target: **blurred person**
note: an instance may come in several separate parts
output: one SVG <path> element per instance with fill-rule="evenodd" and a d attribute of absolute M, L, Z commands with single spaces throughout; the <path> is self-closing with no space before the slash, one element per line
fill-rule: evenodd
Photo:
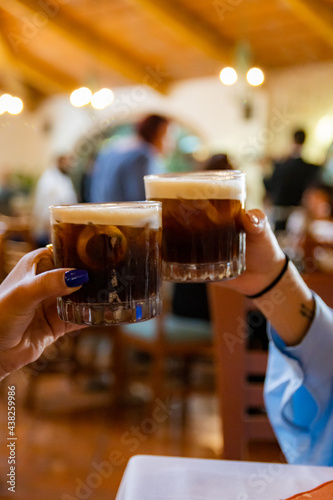
<path fill-rule="evenodd" d="M 25 255 L 0 285 L 0 315 L 1 319 L 0 336 L 0 381 L 10 373 L 39 358 L 45 348 L 51 344 L 64 334 L 81 329 L 83 325 L 77 325 L 63 322 L 59 317 L 57 311 L 56 298 L 76 291 L 89 280 L 87 271 L 74 269 L 54 269 L 51 249 L 43 248 L 31 252 Z"/>
<path fill-rule="evenodd" d="M 224 153 L 218 153 L 209 157 L 204 166 L 204 170 L 209 170 L 211 171 L 216 170 L 231 170 L 234 168 L 233 167 L 229 161 L 228 155 Z"/>
<path fill-rule="evenodd" d="M 307 187 L 303 193 L 301 201 L 301 206 L 294 210 L 289 217 L 286 226 L 287 232 L 300 238 L 304 237 L 310 226 L 313 221 L 322 220 L 331 220 L 333 213 L 333 188 L 320 182 L 317 182 Z"/>
<path fill-rule="evenodd" d="M 11 203 L 14 198 L 17 194 L 18 190 L 15 186 L 12 181 L 12 174 L 8 172 L 1 173 L 0 188 L 0 214 L 11 216 L 12 214 L 12 210 Z"/>
<path fill-rule="evenodd" d="M 135 127 L 135 136 L 123 138 L 111 142 L 101 150 L 97 157 L 91 176 L 89 202 L 145 201 L 145 193 L 143 177 L 150 174 L 163 172 L 163 164 L 161 159 L 165 151 L 169 120 L 165 117 L 153 114 L 142 119 Z"/>
<path fill-rule="evenodd" d="M 303 148 L 306 138 L 305 130 L 299 129 L 293 133 L 292 139 L 293 139 L 290 152 L 288 156 L 278 161 L 274 162 L 272 175 L 268 178 L 263 179 L 268 198 L 273 207 L 274 230 L 285 230 L 288 217 L 293 209 L 301 204 L 302 195 L 307 186 L 320 176 L 320 167 L 306 162 L 302 156 Z"/>
<path fill-rule="evenodd" d="M 301 266 L 304 259 L 309 257 L 314 258 L 314 250 L 316 246 L 314 235 L 320 226 L 320 221 L 332 221 L 333 209 L 333 187 L 317 182 L 306 188 L 303 194 L 301 202 L 301 206 L 293 210 L 289 216 L 286 225 L 286 230 L 279 244 L 284 244 L 286 250 L 296 263 L 296 260 Z M 328 229 L 321 224 L 325 231 Z"/>
<path fill-rule="evenodd" d="M 37 183 L 34 195 L 34 201 L 33 214 L 34 218 L 33 237 L 37 246 L 41 247 L 51 242 L 50 229 L 50 217 L 48 207 L 51 205 L 76 204 L 78 200 L 71 178 L 69 176 L 72 166 L 72 156 L 63 154 L 56 158 L 55 162 L 48 168 L 44 172 L 39 179 Z"/>

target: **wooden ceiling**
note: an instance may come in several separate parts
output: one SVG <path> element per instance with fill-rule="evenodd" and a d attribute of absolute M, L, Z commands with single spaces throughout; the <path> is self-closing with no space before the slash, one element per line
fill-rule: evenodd
<path fill-rule="evenodd" d="M 61 92 L 70 92 L 80 86 L 112 87 L 133 84 L 147 84 L 162 92 L 167 92 L 171 84 L 182 79 L 218 74 L 224 65 L 233 64 L 246 56 L 247 61 L 266 70 L 283 68 L 301 64 L 333 60 L 333 0 L 75 0 L 0 0 L 0 27 L 1 31 L 0 48 L 0 86 L 2 90 L 37 102 L 47 96 Z"/>

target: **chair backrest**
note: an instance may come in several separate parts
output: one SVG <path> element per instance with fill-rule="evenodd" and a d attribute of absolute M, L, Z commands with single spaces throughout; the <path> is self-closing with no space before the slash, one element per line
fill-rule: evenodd
<path fill-rule="evenodd" d="M 316 271 L 315 272 L 307 273 L 302 274 L 303 279 L 312 290 L 320 296 L 323 300 L 329 307 L 333 308 L 333 273 L 328 273 Z"/>
<path fill-rule="evenodd" d="M 263 386 L 268 354 L 264 349 L 248 349 L 249 328 L 248 321 L 248 312 L 254 309 L 251 302 L 238 293 L 228 289 L 220 282 L 210 284 L 208 288 L 211 311 L 215 350 L 217 392 L 219 401 L 223 438 L 223 458 L 231 460 L 242 460 L 246 458 L 247 446 L 251 440 L 277 442 L 264 409 Z"/>

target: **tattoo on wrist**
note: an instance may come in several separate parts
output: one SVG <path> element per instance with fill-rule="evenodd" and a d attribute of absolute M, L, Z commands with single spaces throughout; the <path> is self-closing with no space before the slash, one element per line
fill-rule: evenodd
<path fill-rule="evenodd" d="M 312 320 L 314 317 L 314 309 L 313 307 L 311 308 L 302 303 L 301 305 L 300 314 L 306 318 L 310 320 Z"/>

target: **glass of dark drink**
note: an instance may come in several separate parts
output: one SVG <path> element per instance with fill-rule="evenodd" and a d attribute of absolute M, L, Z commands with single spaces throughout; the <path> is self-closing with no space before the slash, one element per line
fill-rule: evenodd
<path fill-rule="evenodd" d="M 246 191 L 245 186 L 245 173 L 240 171 L 232 170 L 207 171 L 173 174 L 149 175 L 144 177 L 146 194 L 147 199 L 162 202 L 162 224 L 163 228 L 162 245 L 162 275 L 165 280 L 177 282 L 200 282 L 217 281 L 236 277 L 245 270 L 245 234 L 241 220 L 241 215 L 245 208 Z"/>
<path fill-rule="evenodd" d="M 89 282 L 83 285 L 81 289 L 67 296 L 58 298 L 58 314 L 62 320 L 77 324 L 104 325 L 131 323 L 147 320 L 159 315 L 161 307 L 161 203 L 144 201 L 140 202 L 93 204 L 86 203 L 73 205 L 50 206 L 54 260 L 56 268 L 74 268 L 88 270 Z"/>

